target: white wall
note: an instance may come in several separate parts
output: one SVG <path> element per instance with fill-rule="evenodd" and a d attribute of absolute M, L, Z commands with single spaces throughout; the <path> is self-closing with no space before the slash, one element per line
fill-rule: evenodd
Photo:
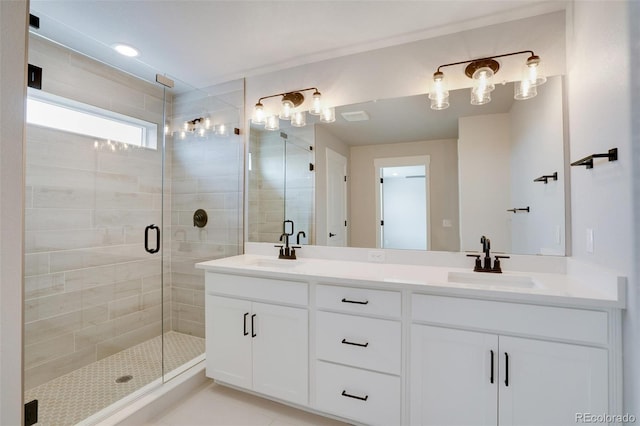
<path fill-rule="evenodd" d="M 483 234 L 491 240 L 491 251 L 511 253 L 511 232 L 510 223 L 512 214 L 507 209 L 526 207 L 513 204 L 509 192 L 495 189 L 504 187 L 504 182 L 509 182 L 511 174 L 510 161 L 510 118 L 508 113 L 463 117 L 459 118 L 458 160 L 460 209 L 460 250 L 465 251 L 481 249 L 480 239 Z"/>
<path fill-rule="evenodd" d="M 571 167 L 572 253 L 576 258 L 606 267 L 630 278 L 628 290 L 628 307 L 623 316 L 624 350 L 625 412 L 640 415 L 640 325 L 638 299 L 638 221 L 634 221 L 633 198 L 634 173 L 638 177 L 639 163 L 631 154 L 638 149 L 632 143 L 631 123 L 632 103 L 637 108 L 638 91 L 630 91 L 633 80 L 637 85 L 637 76 L 632 77 L 629 59 L 632 49 L 638 50 L 637 38 L 630 38 L 630 29 L 638 26 L 638 9 L 634 2 L 605 1 L 599 2 L 587 2 L 577 1 L 568 20 L 568 88 L 571 161 L 596 153 L 603 153 L 616 146 L 619 151 L 619 161 L 610 163 L 602 159 L 596 160 L 594 168 L 590 170 L 580 167 Z M 586 249 L 586 229 L 592 229 L 594 234 L 594 251 L 590 254 Z M 635 179 L 636 189 L 640 182 Z M 637 120 L 638 111 L 633 110 Z M 631 9 L 635 15 L 628 14 Z"/>
<path fill-rule="evenodd" d="M 0 425 L 22 425 L 22 285 L 23 264 L 22 260 L 23 242 L 23 211 L 24 197 L 23 193 L 24 147 L 24 101 L 26 93 L 26 71 L 27 19 L 28 1 L 0 1 L 0 201 L 0 295 Z"/>
<path fill-rule="evenodd" d="M 565 254 L 565 199 L 564 182 L 565 170 L 563 134 L 562 79 L 559 75 L 548 79 L 547 83 L 538 88 L 538 95 L 533 99 L 514 102 L 510 112 L 511 144 L 511 201 L 514 206 L 530 206 L 530 212 L 523 214 L 516 213 L 511 215 L 512 254 Z M 558 181 L 548 180 L 547 184 L 532 181 L 543 175 L 551 175 L 558 172 Z"/>

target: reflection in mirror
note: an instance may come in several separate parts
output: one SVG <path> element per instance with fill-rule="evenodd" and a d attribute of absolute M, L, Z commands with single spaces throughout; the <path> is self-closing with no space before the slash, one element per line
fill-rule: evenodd
<path fill-rule="evenodd" d="M 493 251 L 520 254 L 540 254 L 565 255 L 565 199 L 564 131 L 561 76 L 555 76 L 539 88 L 537 97 L 523 101 L 513 100 L 513 84 L 497 85 L 489 104 L 479 106 L 469 105 L 468 88 L 449 92 L 451 107 L 442 111 L 430 110 L 427 95 L 380 100 L 336 108 L 336 122 L 331 124 L 311 123 L 305 127 L 304 143 L 298 145 L 306 149 L 316 170 L 304 180 L 309 186 L 286 187 L 284 180 L 286 158 L 284 149 L 292 144 L 292 138 L 271 147 L 261 139 L 279 138 L 278 132 L 258 132 L 251 128 L 251 152 L 254 166 L 249 179 L 249 241 L 276 242 L 281 231 L 286 200 L 296 195 L 295 207 L 316 205 L 312 212 L 303 214 L 300 223 L 305 223 L 313 236 L 307 243 L 321 245 L 346 245 L 354 247 L 385 247 L 384 233 L 390 232 L 380 224 L 383 207 L 384 193 L 380 196 L 379 169 L 375 164 L 390 158 L 424 156 L 430 158 L 425 175 L 426 212 L 420 214 L 416 207 L 397 200 L 399 211 L 410 212 L 416 217 L 426 216 L 426 246 L 429 250 L 448 251 L 478 251 L 480 235 L 486 235 L 491 239 Z M 399 248 L 417 248 L 410 240 L 417 233 L 423 233 L 420 223 L 404 218 L 411 232 L 400 237 L 400 242 L 387 242 Z M 275 156 L 270 160 L 262 159 L 261 169 L 256 176 L 255 154 L 264 150 Z M 268 214 L 264 207 L 275 197 L 281 206 L 279 214 Z M 346 165 L 346 184 L 337 185 L 338 178 L 342 160 Z M 545 183 L 533 179 L 558 172 L 558 180 Z M 345 234 L 343 243 L 335 244 L 332 240 L 338 231 Z M 267 182 L 274 173 L 280 176 L 279 181 Z M 340 202 L 341 196 L 345 198 L 346 214 Z M 255 232 L 262 228 L 269 232 Z"/>
<path fill-rule="evenodd" d="M 248 225 L 249 241 L 278 242 L 283 232 L 291 233 L 294 237 L 298 237 L 301 244 L 315 244 L 314 217 L 314 176 L 310 166 L 313 162 L 313 125 L 301 128 L 283 128 L 278 131 L 268 131 L 252 128 L 250 134 L 248 166 L 248 192 L 249 202 L 248 213 L 249 221 Z M 284 230 L 284 220 L 291 220 L 295 224 L 292 231 L 289 226 Z"/>

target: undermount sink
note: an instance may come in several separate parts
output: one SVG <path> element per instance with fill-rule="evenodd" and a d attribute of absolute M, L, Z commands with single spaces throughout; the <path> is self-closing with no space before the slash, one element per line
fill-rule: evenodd
<path fill-rule="evenodd" d="M 524 288 L 533 288 L 538 286 L 536 282 L 530 276 L 492 273 L 470 272 L 448 272 L 448 282 L 457 283 L 504 286 Z"/>
<path fill-rule="evenodd" d="M 248 263 L 251 266 L 271 268 L 282 268 L 289 269 L 298 266 L 298 260 L 280 259 L 258 259 Z"/>

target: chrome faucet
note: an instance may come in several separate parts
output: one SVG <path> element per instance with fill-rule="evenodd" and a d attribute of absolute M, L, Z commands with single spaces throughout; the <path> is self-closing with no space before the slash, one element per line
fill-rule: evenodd
<path fill-rule="evenodd" d="M 483 235 L 480 240 L 481 245 L 482 244 L 484 256 L 484 263 L 480 259 L 481 255 L 477 254 L 467 254 L 468 257 L 476 257 L 474 271 L 479 272 L 502 273 L 500 259 L 510 258 L 509 256 L 505 256 L 495 255 L 495 258 L 493 266 L 491 264 L 490 245 L 490 241 L 487 237 Z"/>

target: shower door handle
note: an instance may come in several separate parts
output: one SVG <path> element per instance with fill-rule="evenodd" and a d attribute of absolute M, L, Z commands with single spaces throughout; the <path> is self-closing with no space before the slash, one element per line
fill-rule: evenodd
<path fill-rule="evenodd" d="M 159 252 L 160 248 L 160 228 L 153 224 L 148 226 L 145 229 L 145 249 L 148 253 L 153 254 Z M 154 248 L 150 248 L 149 245 L 149 233 L 152 229 L 156 231 L 156 247 Z"/>

